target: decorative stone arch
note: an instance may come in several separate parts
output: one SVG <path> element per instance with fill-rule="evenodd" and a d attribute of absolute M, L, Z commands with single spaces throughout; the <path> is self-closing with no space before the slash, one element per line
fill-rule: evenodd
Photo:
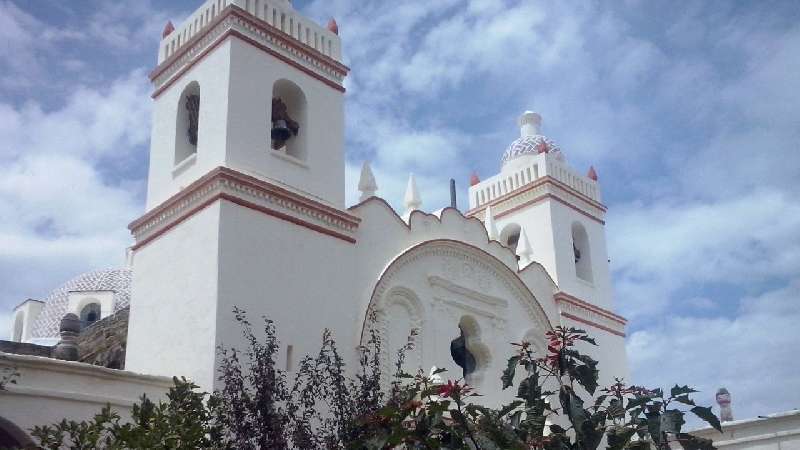
<path fill-rule="evenodd" d="M 467 278 L 477 274 L 488 273 L 492 274 L 491 279 L 485 279 L 478 274 L 475 281 L 485 291 L 489 290 L 492 283 L 502 283 L 505 288 L 522 307 L 535 329 L 541 330 L 533 341 L 541 348 L 544 348 L 544 333 L 553 328 L 544 310 L 534 295 L 517 275 L 517 271 L 484 250 L 464 242 L 447 239 L 438 239 L 419 243 L 404 251 L 387 264 L 376 283 L 364 313 L 360 343 L 365 344 L 369 337 L 368 328 L 370 315 L 381 308 L 390 293 L 395 292 L 399 283 L 397 279 L 405 267 L 431 257 L 445 257 L 445 261 L 463 262 L 465 267 L 477 268 L 474 273 L 462 273 Z M 482 359 L 488 365 L 492 358 L 487 347 L 484 354 L 480 354 L 483 349 L 476 347 L 478 359 Z M 420 326 L 423 337 L 425 332 L 423 303 L 417 299 L 421 316 Z M 493 318 L 493 326 L 502 328 L 506 325 L 501 317 Z M 431 282 L 438 283 L 437 277 L 428 277 Z M 452 270 L 462 270 L 456 267 Z"/>
<path fill-rule="evenodd" d="M 177 107 L 175 145 L 174 164 L 177 165 L 186 161 L 191 157 L 196 155 L 197 151 L 200 133 L 200 84 L 196 81 L 189 82 L 180 95 Z"/>
<path fill-rule="evenodd" d="M 593 282 L 591 251 L 588 235 L 584 226 L 580 222 L 574 221 L 571 226 L 571 231 L 573 248 L 575 265 L 575 272 L 577 277 L 588 282 Z"/>
<path fill-rule="evenodd" d="M 0 416 L 0 448 L 36 448 L 35 443 L 27 433 L 10 421 Z"/>
<path fill-rule="evenodd" d="M 375 314 L 375 328 L 382 340 L 382 356 L 384 368 L 392 368 L 395 361 L 396 351 L 406 343 L 410 341 L 414 348 L 412 352 L 406 354 L 406 360 L 404 366 L 416 368 L 420 367 L 423 349 L 422 344 L 424 340 L 424 308 L 416 293 L 412 290 L 403 286 L 394 286 L 385 293 L 374 305 L 372 310 Z M 397 314 L 392 314 L 393 309 L 396 313 L 397 307 L 404 311 L 408 321 L 408 330 L 403 329 L 398 331 L 403 335 L 395 335 L 389 330 L 389 326 L 398 322 Z M 369 318 L 365 326 L 370 327 Z M 411 336 L 411 330 L 415 331 L 415 335 Z M 387 344 L 391 345 L 391 348 L 386 348 Z M 395 339 L 388 339 L 391 335 Z M 383 375 L 390 375 L 388 372 Z"/>
<path fill-rule="evenodd" d="M 14 317 L 12 336 L 12 341 L 17 342 L 22 342 L 23 336 L 24 327 L 25 319 L 25 313 L 22 311 L 17 311 Z"/>
<path fill-rule="evenodd" d="M 272 103 L 268 105 L 270 120 L 269 124 L 271 132 L 279 126 L 289 127 L 289 138 L 285 141 L 276 141 L 271 133 L 271 150 L 283 152 L 287 155 L 302 161 L 306 161 L 308 157 L 307 137 L 309 128 L 308 109 L 306 95 L 298 85 L 288 79 L 278 79 L 272 86 Z M 275 113 L 284 108 L 288 116 L 295 124 L 287 123 L 283 118 L 275 117 Z M 275 106 L 278 99 L 284 106 Z M 279 119 L 285 121 L 281 124 L 277 123 Z"/>

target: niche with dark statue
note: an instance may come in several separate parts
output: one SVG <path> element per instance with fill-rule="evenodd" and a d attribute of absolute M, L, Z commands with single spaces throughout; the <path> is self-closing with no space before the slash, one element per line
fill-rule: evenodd
<path fill-rule="evenodd" d="M 200 96 L 196 94 L 186 96 L 185 107 L 188 113 L 188 122 L 187 135 L 189 143 L 193 146 L 196 146 L 198 141 L 198 133 L 199 111 Z"/>
<path fill-rule="evenodd" d="M 289 114 L 287 105 L 278 97 L 272 98 L 272 116 L 271 131 L 272 149 L 277 150 L 283 148 L 288 140 L 298 135 L 300 127 L 298 122 L 292 119 Z"/>
<path fill-rule="evenodd" d="M 467 347 L 466 342 L 467 340 L 463 328 L 459 325 L 460 336 L 457 338 L 451 341 L 450 348 L 451 356 L 457 365 L 462 368 L 463 376 L 465 379 L 474 372 L 476 368 L 476 357 L 471 353 Z"/>

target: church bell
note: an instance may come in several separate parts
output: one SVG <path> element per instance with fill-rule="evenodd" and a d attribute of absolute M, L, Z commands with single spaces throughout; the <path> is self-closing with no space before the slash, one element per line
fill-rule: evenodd
<path fill-rule="evenodd" d="M 276 141 L 283 142 L 287 141 L 290 137 L 290 131 L 285 120 L 280 119 L 273 122 L 271 133 L 272 140 Z"/>

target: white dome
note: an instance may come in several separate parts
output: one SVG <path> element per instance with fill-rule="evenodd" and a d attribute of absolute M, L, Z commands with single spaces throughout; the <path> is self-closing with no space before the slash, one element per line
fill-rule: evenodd
<path fill-rule="evenodd" d="M 59 324 L 63 316 L 67 313 L 69 292 L 108 291 L 114 291 L 114 313 L 128 306 L 130 301 L 131 269 L 109 269 L 89 272 L 75 277 L 50 293 L 44 300 L 45 305 L 33 324 L 32 338 L 59 338 Z"/>

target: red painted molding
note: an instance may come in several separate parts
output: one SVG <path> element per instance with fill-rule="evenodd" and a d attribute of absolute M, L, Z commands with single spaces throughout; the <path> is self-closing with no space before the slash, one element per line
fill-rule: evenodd
<path fill-rule="evenodd" d="M 618 331 L 605 326 L 573 315 L 565 312 L 561 312 L 562 316 L 567 318 L 596 328 L 610 333 L 624 338 L 627 335 L 623 332 Z"/>
<path fill-rule="evenodd" d="M 135 234 L 136 230 L 154 218 L 164 213 L 177 204 L 187 199 L 196 192 L 219 180 L 229 180 L 247 186 L 251 188 L 302 206 L 341 221 L 353 228 L 357 228 L 361 220 L 359 217 L 350 214 L 270 183 L 225 167 L 217 167 L 179 192 L 131 223 L 128 228 Z M 278 211 L 252 203 L 229 194 L 221 193 L 215 195 L 188 211 L 175 218 L 170 219 L 168 224 L 158 231 L 138 242 L 134 245 L 133 250 L 140 248 L 218 200 L 224 199 L 232 202 L 313 230 L 352 243 L 356 242 L 354 238 L 330 229 Z"/>
<path fill-rule="evenodd" d="M 619 323 L 623 326 L 627 324 L 627 319 L 610 311 L 606 310 L 602 308 L 579 299 L 578 298 L 564 292 L 557 292 L 554 296 L 555 302 L 563 301 L 592 311 L 609 319 Z"/>
<path fill-rule="evenodd" d="M 502 212 L 495 214 L 494 218 L 499 218 L 531 205 L 541 202 L 547 199 L 551 199 L 560 203 L 570 208 L 592 220 L 596 221 L 602 225 L 605 225 L 605 221 L 589 213 L 554 195 L 549 192 L 531 200 Z"/>
<path fill-rule="evenodd" d="M 314 48 L 290 38 L 287 34 L 279 30 L 263 20 L 254 17 L 236 5 L 230 5 L 222 11 L 197 34 L 181 45 L 181 49 L 172 55 L 152 70 L 149 76 L 151 81 L 158 77 L 171 66 L 174 62 L 178 60 L 188 52 L 194 44 L 202 39 L 217 25 L 229 16 L 234 15 L 246 21 L 275 38 L 281 41 L 287 45 L 307 54 L 312 57 L 320 60 L 335 69 L 346 74 L 351 69 Z"/>
<path fill-rule="evenodd" d="M 219 198 L 244 207 L 260 212 L 315 231 L 325 235 L 337 238 L 352 244 L 356 243 L 356 239 L 303 220 L 269 208 L 255 204 L 228 194 L 220 194 Z"/>
<path fill-rule="evenodd" d="M 268 54 L 295 68 L 332 88 L 344 93 L 346 89 L 341 85 L 315 72 L 235 30 L 231 29 L 226 31 L 204 50 L 190 61 L 159 88 L 151 94 L 151 98 L 155 99 L 176 82 L 194 66 L 229 37 L 234 36 Z M 346 74 L 350 69 L 304 44 L 295 44 L 292 40 L 285 37 L 283 32 L 270 30 L 274 27 L 263 21 L 244 16 L 239 8 L 231 5 L 202 31 L 182 46 L 182 50 L 173 55 L 151 72 L 150 79 L 154 80 L 188 51 L 195 42 L 209 33 L 214 26 L 228 15 L 234 14 L 258 26 L 289 45 L 307 53 L 311 51 L 315 52 L 310 56 L 327 59 L 329 64 L 335 63 L 340 70 Z M 261 25 L 252 21 L 257 20 Z"/>
<path fill-rule="evenodd" d="M 159 215 L 164 213 L 167 209 L 191 196 L 194 192 L 219 178 L 229 179 L 249 186 L 257 190 L 267 191 L 274 195 L 280 196 L 292 201 L 300 203 L 309 208 L 325 214 L 332 215 L 352 226 L 357 227 L 361 220 L 360 218 L 335 208 L 305 197 L 273 184 L 225 167 L 219 166 L 209 172 L 160 204 L 134 221 L 128 226 L 129 230 L 134 231 L 146 222 Z"/>
<path fill-rule="evenodd" d="M 549 175 L 546 175 L 531 183 L 516 189 L 476 208 L 468 211 L 465 214 L 469 216 L 474 215 L 484 210 L 488 206 L 494 206 L 510 198 L 531 190 L 545 184 L 551 184 L 564 190 L 579 198 L 587 203 L 604 212 L 607 211 L 606 206 L 586 196 L 560 181 L 557 180 Z"/>

